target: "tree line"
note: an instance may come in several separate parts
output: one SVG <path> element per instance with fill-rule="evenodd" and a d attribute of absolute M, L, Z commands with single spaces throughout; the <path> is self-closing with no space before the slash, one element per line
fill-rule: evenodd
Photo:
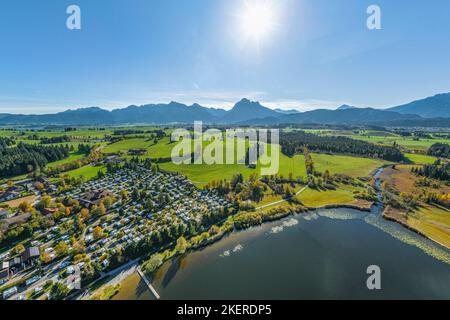
<path fill-rule="evenodd" d="M 342 154 L 369 157 L 398 162 L 405 160 L 404 156 L 398 148 L 389 146 L 381 146 L 362 141 L 340 136 L 321 136 L 304 132 L 292 132 L 288 133 L 282 133 L 280 136 L 280 144 L 283 153 L 289 156 L 293 156 L 297 153 L 303 152 L 305 147 L 314 152 L 322 152 Z"/>
<path fill-rule="evenodd" d="M 430 156 L 432 156 L 442 158 L 450 158 L 450 145 L 448 144 L 440 143 L 436 143 L 430 147 L 427 154 Z"/>
<path fill-rule="evenodd" d="M 11 140 L 7 138 L 0 138 L 0 177 L 4 178 L 5 177 L 20 175 L 29 173 L 39 168 L 45 167 L 48 163 L 58 161 L 67 158 L 69 155 L 69 148 L 62 146 L 39 146 L 20 143 L 15 146 L 11 144 Z"/>
<path fill-rule="evenodd" d="M 412 172 L 417 175 L 448 182 L 450 183 L 450 163 L 446 163 L 442 164 L 439 160 L 434 164 L 430 165 L 426 165 L 422 167 L 416 167 L 412 168 Z"/>

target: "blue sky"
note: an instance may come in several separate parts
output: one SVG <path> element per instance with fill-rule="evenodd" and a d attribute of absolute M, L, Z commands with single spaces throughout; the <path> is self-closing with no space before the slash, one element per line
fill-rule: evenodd
<path fill-rule="evenodd" d="M 396 0 L 278 0 L 274 5 L 274 28 L 259 43 L 245 38 L 241 29 L 244 0 L 39 0 L 4 0 L 0 6 L 0 112 L 25 113 L 46 113 L 81 107 L 98 106 L 110 109 L 135 104 L 176 101 L 228 108 L 243 96 L 258 100 L 269 106 L 307 110 L 319 107 L 331 108 L 343 103 L 377 107 L 392 106 L 438 93 L 450 91 L 450 4 L 448 0 L 418 1 Z M 71 31 L 66 28 L 66 7 L 71 4 L 79 4 L 82 14 L 82 30 Z M 382 30 L 369 31 L 366 27 L 366 8 L 372 4 L 380 5 L 382 12 Z"/>

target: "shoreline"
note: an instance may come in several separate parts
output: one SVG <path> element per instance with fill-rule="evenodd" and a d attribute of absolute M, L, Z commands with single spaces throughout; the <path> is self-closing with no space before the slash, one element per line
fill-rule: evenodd
<path fill-rule="evenodd" d="M 392 208 L 393 207 L 387 206 L 384 210 L 382 214 L 384 219 L 396 223 L 409 230 L 441 246 L 446 249 L 450 250 L 450 247 L 440 242 L 425 234 L 416 228 L 413 227 L 409 225 L 406 221 L 404 214 L 401 210 Z M 395 210 L 399 212 L 400 213 L 395 213 L 391 210 Z"/>
<path fill-rule="evenodd" d="M 244 231 L 253 228 L 261 227 L 264 224 L 282 220 L 289 217 L 321 210 L 340 209 L 348 209 L 360 211 L 362 213 L 372 212 L 373 208 L 381 203 L 376 202 L 372 202 L 370 206 L 366 206 L 354 204 L 331 204 L 315 208 L 309 207 L 304 211 L 284 214 L 275 216 L 271 219 L 265 221 L 261 224 L 242 229 L 233 228 L 233 229 L 225 231 L 220 234 L 213 237 L 200 244 L 193 246 L 184 253 L 187 254 L 202 250 L 222 240 L 226 237 L 236 232 Z M 385 208 L 379 208 L 382 210 L 382 218 L 392 222 L 397 223 L 420 236 L 421 236 L 441 246 L 446 249 L 450 249 L 437 241 L 432 239 L 421 232 L 401 221 L 401 219 L 386 214 L 388 207 Z M 120 284 L 128 277 L 136 272 L 137 267 L 135 266 L 134 270 L 128 270 L 122 274 L 115 277 L 95 290 L 100 290 L 105 287 L 112 284 Z M 176 254 L 163 262 L 167 262 L 180 254 Z M 126 273 L 126 277 L 122 275 Z"/>
<path fill-rule="evenodd" d="M 365 203 L 330 204 L 318 207 L 304 207 L 305 210 L 296 212 L 288 211 L 270 216 L 263 220 L 261 224 L 250 226 L 240 229 L 234 227 L 219 234 L 199 244 L 193 246 L 188 249 L 186 253 L 198 251 L 203 249 L 220 241 L 230 234 L 261 226 L 267 223 L 278 221 L 286 218 L 290 216 L 295 216 L 304 213 L 314 212 L 319 210 L 340 209 L 347 209 L 356 210 L 362 213 L 364 212 L 369 213 L 377 206 L 381 204 L 380 211 L 382 218 L 392 222 L 397 223 L 420 236 L 421 236 L 447 249 L 450 249 L 446 246 L 433 239 L 407 224 L 406 221 L 402 221 L 401 216 L 397 217 L 391 213 L 391 215 L 387 214 L 388 210 L 393 209 L 388 206 L 386 208 L 384 204 L 381 200 L 379 201 L 365 201 Z M 381 167 L 373 170 L 369 176 L 374 180 L 374 186 L 379 194 L 383 191 L 376 186 L 376 181 L 380 179 L 375 175 L 392 164 L 386 164 Z M 108 285 L 112 284 L 121 283 L 125 277 L 121 278 L 118 282 L 112 282 L 119 277 L 115 277 L 96 290 L 98 290 Z M 176 254 L 168 259 L 168 260 L 172 259 L 179 254 Z M 129 272 L 128 277 L 136 271 L 136 270 L 133 272 Z M 359 200 L 355 199 L 356 203 Z M 141 258 L 139 264 L 141 264 Z"/>
<path fill-rule="evenodd" d="M 306 211 L 292 213 L 288 211 L 286 214 L 273 216 L 272 219 L 263 222 L 262 224 L 253 226 L 243 229 L 233 229 L 222 233 L 197 245 L 193 246 L 186 251 L 185 254 L 192 252 L 199 251 L 222 240 L 233 233 L 247 230 L 252 228 L 259 227 L 267 223 L 269 223 L 282 220 L 288 217 L 321 210 L 336 209 L 351 209 L 363 212 L 371 212 L 371 209 L 377 204 L 372 202 L 370 208 L 351 204 L 331 204 L 316 208 L 310 207 L 306 208 Z M 138 267 L 143 263 L 141 262 L 135 262 L 132 266 L 128 266 L 125 270 L 122 270 L 111 279 L 103 284 L 93 292 L 89 296 L 87 300 L 94 295 L 95 292 L 101 290 L 107 286 L 112 285 L 121 284 L 122 281 L 136 272 Z M 176 254 L 166 261 L 165 262 L 179 255 Z M 117 269 L 125 268 L 123 266 Z"/>

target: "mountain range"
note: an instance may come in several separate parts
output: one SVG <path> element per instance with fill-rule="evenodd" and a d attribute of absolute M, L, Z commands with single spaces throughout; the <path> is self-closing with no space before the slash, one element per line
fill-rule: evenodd
<path fill-rule="evenodd" d="M 395 123 L 399 125 L 408 124 L 432 126 L 436 123 L 450 126 L 450 93 L 445 93 L 406 104 L 386 109 L 362 108 L 346 105 L 341 106 L 336 110 L 329 110 L 321 109 L 305 112 L 294 110 L 270 109 L 257 102 L 244 99 L 240 101 L 229 111 L 217 108 L 209 108 L 196 104 L 190 106 L 176 102 L 171 102 L 167 104 L 151 104 L 139 106 L 133 105 L 120 109 L 109 111 L 98 107 L 94 107 L 71 110 L 53 114 L 35 115 L 10 114 L 0 113 L 0 125 L 111 125 L 134 124 L 159 124 L 192 123 L 196 121 L 202 121 L 209 124 L 236 124 L 259 125 L 294 124 L 314 123 L 321 124 L 386 124 Z"/>

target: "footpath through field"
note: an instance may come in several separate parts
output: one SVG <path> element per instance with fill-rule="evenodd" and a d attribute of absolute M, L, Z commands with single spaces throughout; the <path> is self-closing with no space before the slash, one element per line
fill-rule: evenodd
<path fill-rule="evenodd" d="M 294 197 L 299 195 L 305 191 L 307 188 L 308 190 L 308 186 L 305 186 L 305 187 L 298 191 L 295 195 L 296 196 L 291 197 L 287 199 L 280 200 L 272 203 L 261 206 L 256 208 L 256 210 L 260 210 L 273 206 L 283 203 L 288 201 Z"/>

